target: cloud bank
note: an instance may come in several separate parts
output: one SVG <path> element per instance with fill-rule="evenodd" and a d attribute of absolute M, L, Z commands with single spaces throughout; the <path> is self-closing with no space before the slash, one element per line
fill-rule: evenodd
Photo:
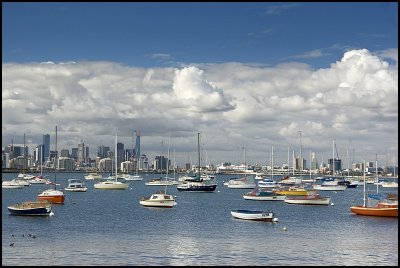
<path fill-rule="evenodd" d="M 142 68 L 111 62 L 23 63 L 2 63 L 2 118 L 3 146 L 13 143 L 22 144 L 24 132 L 32 146 L 41 143 L 42 135 L 48 133 L 54 137 L 54 128 L 58 126 L 58 148 L 75 148 L 81 139 L 90 147 L 91 155 L 95 155 L 97 146 L 101 143 L 112 147 L 115 131 L 127 149 L 131 147 L 133 130 L 140 129 L 142 133 L 142 152 L 152 158 L 161 152 L 161 140 L 167 141 L 171 136 L 171 150 L 175 148 L 177 161 L 188 162 L 188 154 L 196 155 L 196 133 L 201 132 L 209 161 L 216 164 L 224 161 L 241 162 L 240 150 L 245 145 L 248 162 L 263 164 L 270 163 L 269 150 L 274 146 L 274 163 L 287 163 L 287 150 L 299 152 L 299 130 L 302 134 L 303 152 L 314 151 L 321 162 L 332 156 L 332 140 L 335 139 L 342 158 L 346 157 L 346 149 L 355 151 L 354 156 L 358 161 L 375 159 L 375 154 L 397 154 L 398 124 L 398 76 L 397 49 L 378 53 L 373 53 L 365 49 L 346 51 L 342 58 L 325 69 L 313 69 L 308 65 L 291 61 L 271 68 L 236 62 L 216 64 L 195 64 L 180 68 Z M 389 57 L 396 63 L 392 64 L 384 59 Z"/>

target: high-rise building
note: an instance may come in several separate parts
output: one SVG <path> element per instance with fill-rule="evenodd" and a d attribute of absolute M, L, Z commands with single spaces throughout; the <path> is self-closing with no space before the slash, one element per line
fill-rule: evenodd
<path fill-rule="evenodd" d="M 60 157 L 69 157 L 69 150 L 67 149 L 62 149 L 60 153 Z"/>
<path fill-rule="evenodd" d="M 102 145 L 98 146 L 97 156 L 101 158 L 106 158 L 107 156 L 107 152 L 111 151 L 110 150 L 110 147 L 104 146 L 105 145 Z"/>
<path fill-rule="evenodd" d="M 315 158 L 315 153 L 313 152 L 311 156 L 311 170 L 317 170 L 318 168 L 318 163 L 316 157 Z"/>
<path fill-rule="evenodd" d="M 81 138 L 81 143 L 78 144 L 77 161 L 78 162 L 81 164 L 84 163 L 86 163 L 86 150 L 85 145 L 82 139 Z"/>
<path fill-rule="evenodd" d="M 156 156 L 155 158 L 154 165 L 154 169 L 157 170 L 166 170 L 167 168 L 168 158 L 166 158 L 163 156 Z"/>
<path fill-rule="evenodd" d="M 137 159 L 141 156 L 140 143 L 140 130 L 138 129 L 134 131 L 136 132 L 136 137 L 135 152 L 135 158 Z"/>
<path fill-rule="evenodd" d="M 125 157 L 124 150 L 124 144 L 120 142 L 118 142 L 117 145 L 117 167 L 120 167 L 120 164 L 124 161 Z"/>
<path fill-rule="evenodd" d="M 78 158 L 78 148 L 72 148 L 71 151 L 71 158 L 73 158 L 76 162 Z"/>
<path fill-rule="evenodd" d="M 39 166 L 40 164 L 46 162 L 44 161 L 43 152 L 44 150 L 43 149 L 44 145 L 40 144 L 41 145 L 37 145 L 35 149 L 35 161 Z"/>
<path fill-rule="evenodd" d="M 333 161 L 332 158 L 330 159 L 328 159 L 328 163 L 329 169 L 333 171 L 333 167 L 335 172 L 335 173 L 342 170 L 341 163 L 341 159 L 339 159 L 335 158 L 334 161 L 334 166 L 332 165 Z"/>
<path fill-rule="evenodd" d="M 43 146 L 43 162 L 47 160 L 48 160 L 48 159 L 50 155 L 50 134 L 44 134 L 43 137 L 43 144 L 42 142 Z"/>

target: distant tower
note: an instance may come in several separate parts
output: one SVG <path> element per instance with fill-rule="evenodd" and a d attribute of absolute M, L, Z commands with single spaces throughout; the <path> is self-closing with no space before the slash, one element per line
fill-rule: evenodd
<path fill-rule="evenodd" d="M 50 154 L 50 134 L 44 134 L 43 137 L 43 150 L 42 159 L 43 163 L 49 158 Z"/>
<path fill-rule="evenodd" d="M 77 162 L 79 162 L 81 164 L 86 163 L 86 150 L 85 145 L 81 137 L 81 141 L 78 145 L 77 156 Z"/>
<path fill-rule="evenodd" d="M 134 131 L 136 132 L 136 137 L 135 152 L 136 158 L 139 159 L 141 154 L 140 149 L 140 130 L 138 129 Z"/>

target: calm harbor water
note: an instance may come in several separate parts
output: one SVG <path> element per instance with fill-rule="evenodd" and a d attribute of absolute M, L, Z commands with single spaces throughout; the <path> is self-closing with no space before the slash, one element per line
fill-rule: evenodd
<path fill-rule="evenodd" d="M 319 194 L 332 196 L 333 206 L 316 206 L 290 205 L 280 201 L 259 201 L 245 200 L 242 196 L 249 189 L 231 189 L 222 185 L 222 181 L 229 179 L 232 175 L 217 175 L 218 186 L 214 193 L 177 192 L 176 186 L 169 186 L 166 191 L 176 197 L 177 207 L 167 209 L 142 207 L 139 203 L 140 198 L 165 187 L 155 186 L 145 186 L 145 182 L 159 175 L 149 174 L 144 176 L 144 181 L 131 181 L 129 190 L 117 191 L 95 190 L 92 181 L 85 181 L 89 189 L 85 192 L 66 192 L 65 204 L 53 206 L 54 217 L 21 217 L 9 215 L 7 206 L 20 202 L 35 199 L 39 191 L 50 187 L 43 185 L 33 185 L 20 189 L 2 189 L 2 265 L 101 265 L 146 265 L 164 266 L 215 265 L 246 265 L 303 266 L 313 265 L 398 266 L 398 218 L 385 218 L 358 216 L 350 212 L 350 206 L 362 204 L 363 187 L 351 188 L 338 192 L 324 191 Z M 232 209 L 269 209 L 275 212 L 280 222 L 274 223 L 247 221 L 235 219 L 229 214 Z M 57 173 L 57 188 L 67 187 L 67 178 L 84 178 L 82 173 Z M 397 193 L 397 188 L 378 188 L 381 193 L 389 192 Z M 17 175 L 2 173 L 3 180 L 9 180 Z M 367 185 L 372 190 L 377 188 L 373 185 Z M 54 178 L 54 174 L 48 174 L 49 179 Z"/>

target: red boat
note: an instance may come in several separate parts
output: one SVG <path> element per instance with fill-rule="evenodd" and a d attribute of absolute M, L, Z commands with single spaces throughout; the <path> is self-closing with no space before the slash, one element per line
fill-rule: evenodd
<path fill-rule="evenodd" d="M 49 203 L 63 204 L 65 199 L 64 193 L 61 191 L 53 189 L 48 189 L 46 190 L 45 190 L 37 196 L 37 199 L 40 200 L 45 200 L 51 202 Z"/>

